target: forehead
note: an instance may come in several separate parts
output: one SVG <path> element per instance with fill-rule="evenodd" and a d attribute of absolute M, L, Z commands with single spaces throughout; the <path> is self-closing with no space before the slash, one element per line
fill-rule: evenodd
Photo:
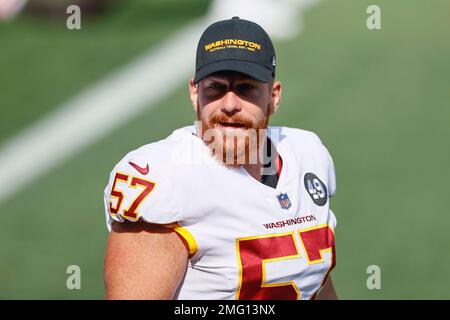
<path fill-rule="evenodd" d="M 264 84 L 264 83 L 251 77 L 239 72 L 231 71 L 219 71 L 208 76 L 203 79 L 206 82 L 216 82 L 214 81 L 223 82 L 227 82 L 231 83 L 236 82 L 251 82 L 255 84 Z"/>

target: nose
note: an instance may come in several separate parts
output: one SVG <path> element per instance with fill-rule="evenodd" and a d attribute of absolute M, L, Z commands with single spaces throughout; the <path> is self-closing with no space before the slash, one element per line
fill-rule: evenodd
<path fill-rule="evenodd" d="M 225 113 L 229 116 L 231 116 L 238 112 L 242 109 L 240 104 L 239 97 L 231 90 L 224 95 L 222 99 L 222 104 L 221 111 Z"/>

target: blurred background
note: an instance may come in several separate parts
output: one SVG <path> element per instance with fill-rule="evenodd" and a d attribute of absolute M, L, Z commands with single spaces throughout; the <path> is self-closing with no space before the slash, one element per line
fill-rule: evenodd
<path fill-rule="evenodd" d="M 0 299 L 103 299 L 102 266 L 107 233 L 103 205 L 103 191 L 113 166 L 125 153 L 142 145 L 165 137 L 178 127 L 192 124 L 195 118 L 188 96 L 187 81 L 193 75 L 195 48 L 201 28 L 209 21 L 232 16 L 250 17 L 264 25 L 274 39 L 277 52 L 277 77 L 284 84 L 282 104 L 270 124 L 303 128 L 317 132 L 334 157 L 337 175 L 337 194 L 331 203 L 338 220 L 336 234 L 337 265 L 332 274 L 340 299 L 449 299 L 450 269 L 450 212 L 447 201 L 450 155 L 449 139 L 450 135 L 450 2 L 446 0 L 324 0 L 244 1 L 182 0 L 76 1 L 38 0 L 34 1 L 0 0 L 0 215 Z M 371 264 L 381 267 L 381 290 L 369 290 L 366 285 L 367 269 Z M 381 8 L 381 30 L 367 30 L 367 6 L 374 4 Z M 78 265 L 81 269 L 81 290 L 67 290 L 68 265 Z M 68 4 L 77 4 L 81 9 L 81 29 L 68 30 Z"/>

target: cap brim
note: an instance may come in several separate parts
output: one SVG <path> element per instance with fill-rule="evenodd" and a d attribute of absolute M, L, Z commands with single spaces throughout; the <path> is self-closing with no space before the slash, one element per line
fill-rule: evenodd
<path fill-rule="evenodd" d="M 199 70 L 197 71 L 194 79 L 194 83 L 197 83 L 205 77 L 217 72 L 222 71 L 233 71 L 241 73 L 260 81 L 266 83 L 272 81 L 274 78 L 271 70 L 253 62 L 242 60 L 222 60 L 209 63 Z"/>

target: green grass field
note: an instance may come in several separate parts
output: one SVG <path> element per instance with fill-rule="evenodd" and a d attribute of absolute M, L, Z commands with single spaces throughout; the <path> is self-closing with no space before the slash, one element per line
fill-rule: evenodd
<path fill-rule="evenodd" d="M 324 0 L 305 14 L 304 31 L 298 38 L 276 44 L 279 66 L 277 75 L 284 85 L 282 104 L 271 123 L 308 129 L 317 132 L 333 155 L 337 173 L 337 194 L 331 203 L 337 218 L 337 265 L 333 277 L 340 299 L 449 299 L 450 265 L 448 228 L 450 217 L 446 201 L 447 183 L 450 179 L 449 119 L 450 29 L 450 2 L 443 0 L 418 1 L 404 0 L 346 0 L 336 1 Z M 104 139 L 81 152 L 0 205 L 2 220 L 0 235 L 0 299 L 54 298 L 69 299 L 94 299 L 103 297 L 102 263 L 107 234 L 103 209 L 103 191 L 113 165 L 127 152 L 141 145 L 164 137 L 177 127 L 191 124 L 194 119 L 186 85 L 178 89 L 156 108 L 145 112 Z M 67 32 L 62 24 L 35 21 L 25 16 L 12 23 L 0 26 L 0 131 L 1 143 L 71 96 L 146 49 L 158 45 L 158 41 L 205 11 L 207 2 L 198 1 L 166 19 L 146 19 L 144 1 L 137 1 L 92 22 L 79 34 Z M 369 31 L 366 27 L 366 9 L 369 4 L 379 4 L 382 11 L 382 31 Z M 66 290 L 66 267 L 72 264 L 80 265 L 82 272 L 82 290 Z M 382 290 L 368 290 L 366 286 L 368 265 L 381 266 Z M 161 12 L 176 1 L 153 3 Z"/>

